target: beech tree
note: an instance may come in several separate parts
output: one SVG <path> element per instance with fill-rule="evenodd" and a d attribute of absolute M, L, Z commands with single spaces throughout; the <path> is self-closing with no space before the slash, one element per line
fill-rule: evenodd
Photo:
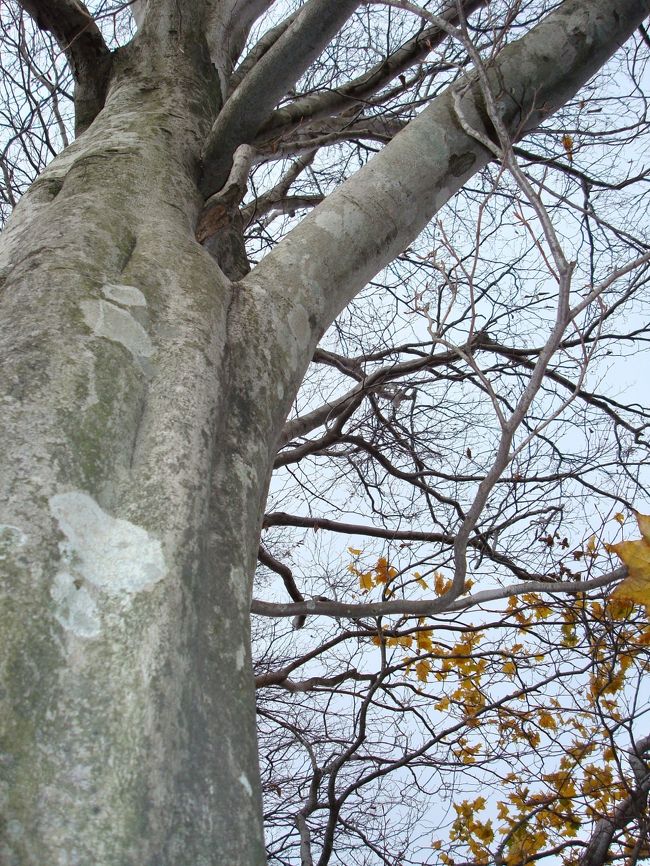
<path fill-rule="evenodd" d="M 79 0 L 19 0 L 2 8 L 4 229 L 0 241 L 2 704 L 2 858 L 7 864 L 193 864 L 329 863 L 472 862 L 514 866 L 550 856 L 589 866 L 647 856 L 648 741 L 642 681 L 648 665 L 645 577 L 611 558 L 632 506 L 642 498 L 648 409 L 601 386 L 608 361 L 648 341 L 644 300 L 650 245 L 643 209 L 647 0 L 456 0 L 448 5 L 391 0 L 167 0 L 83 5 Z M 433 799 L 451 809 L 451 819 L 425 817 Z M 486 783 L 497 791 L 487 813 Z"/>

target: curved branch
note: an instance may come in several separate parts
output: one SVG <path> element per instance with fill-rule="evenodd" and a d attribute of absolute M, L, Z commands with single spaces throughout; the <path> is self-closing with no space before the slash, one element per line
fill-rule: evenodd
<path fill-rule="evenodd" d="M 268 254 L 243 281 L 242 286 L 275 285 L 302 298 L 314 320 L 314 329 L 321 333 L 364 284 L 408 245 L 438 210 L 475 174 L 492 159 L 494 154 L 461 127 L 454 106 L 454 94 L 463 88 L 463 114 L 479 129 L 487 111 L 474 73 L 470 73 L 437 98 L 359 171 L 339 187 Z M 525 36 L 502 49 L 490 64 L 488 74 L 498 94 L 502 122 L 516 139 L 520 139 L 566 102 L 630 36 L 648 13 L 649 0 L 593 0 L 588 5 L 581 0 L 565 0 Z M 304 264 L 297 270 L 296 260 Z"/>
<path fill-rule="evenodd" d="M 289 595 L 294 601 L 299 603 L 304 601 L 304 597 L 297 587 L 291 570 L 283 563 L 272 556 L 273 555 L 260 544 L 258 551 L 258 561 L 263 565 L 275 572 L 281 577 Z"/>
<path fill-rule="evenodd" d="M 339 113 L 361 102 L 365 102 L 382 87 L 425 57 L 448 36 L 439 26 L 433 25 L 426 28 L 406 42 L 398 49 L 361 76 L 335 89 L 308 95 L 297 99 L 289 105 L 275 111 L 259 131 L 260 136 L 265 137 L 281 135 L 299 123 L 309 122 Z M 464 0 L 462 4 L 463 17 L 466 17 L 485 4 L 486 0 Z M 455 2 L 439 16 L 450 23 L 457 23 L 459 15 L 458 6 Z"/>
<path fill-rule="evenodd" d="M 279 686 L 292 693 L 312 691 L 319 688 L 332 688 L 347 680 L 353 680 L 361 682 L 373 682 L 377 677 L 373 674 L 361 674 L 354 668 L 341 672 L 331 677 L 315 676 L 302 681 L 296 681 L 288 679 L 284 671 L 274 672 L 256 677 L 255 682 L 256 689 L 273 685 Z"/>
<path fill-rule="evenodd" d="M 257 615 L 280 618 L 314 615 L 353 619 L 389 616 L 429 617 L 444 612 L 452 612 L 469 609 L 478 605 L 527 593 L 576 594 L 608 585 L 627 576 L 627 569 L 619 568 L 614 571 L 588 581 L 574 581 L 558 582 L 542 580 L 517 584 L 508 587 L 488 590 L 460 598 L 450 603 L 444 596 L 434 599 L 416 600 L 394 600 L 378 602 L 354 603 L 314 600 L 296 604 L 284 604 L 252 600 L 251 612 Z"/>
<path fill-rule="evenodd" d="M 51 32 L 70 64 L 75 82 L 75 130 L 77 135 L 85 130 L 103 107 L 112 63 L 112 56 L 94 19 L 84 4 L 78 0 L 18 0 L 20 6 L 30 15 L 41 30 Z"/>

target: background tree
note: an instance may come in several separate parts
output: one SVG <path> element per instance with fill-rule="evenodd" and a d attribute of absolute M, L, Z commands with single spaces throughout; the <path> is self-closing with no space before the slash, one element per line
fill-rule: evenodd
<path fill-rule="evenodd" d="M 1 240 L 2 472 L 3 857 L 10 864 L 262 864 L 261 792 L 266 796 L 268 858 L 283 863 L 529 862 L 550 856 L 591 865 L 646 856 L 647 738 L 644 726 L 648 633 L 642 608 L 609 588 L 626 573 L 606 555 L 642 486 L 647 410 L 618 386 L 622 356 L 635 353 L 648 337 L 645 289 L 649 251 L 644 209 L 646 1 L 435 3 L 235 0 L 122 4 L 24 1 L 3 7 L 4 210 L 13 212 Z M 257 556 L 261 564 L 253 609 L 262 765 L 258 771 L 249 629 L 252 577 Z"/>

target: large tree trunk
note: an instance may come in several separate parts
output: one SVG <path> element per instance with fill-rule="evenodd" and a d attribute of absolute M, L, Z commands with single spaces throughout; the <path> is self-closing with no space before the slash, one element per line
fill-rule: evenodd
<path fill-rule="evenodd" d="M 264 862 L 248 625 L 250 585 L 273 444 L 268 429 L 279 425 L 286 408 L 274 393 L 272 417 L 259 412 L 268 402 L 246 392 L 247 360 L 256 350 L 255 322 L 237 326 L 238 299 L 215 263 L 193 237 L 199 203 L 196 188 L 199 150 L 210 120 L 186 93 L 205 93 L 214 83 L 189 66 L 168 79 L 140 74 L 137 50 L 121 58 L 105 109 L 90 130 L 49 167 L 22 202 L 3 239 L 1 296 L 3 401 L 0 416 L 2 607 L 3 751 L 3 863 L 22 866 L 110 864 L 252 864 Z"/>

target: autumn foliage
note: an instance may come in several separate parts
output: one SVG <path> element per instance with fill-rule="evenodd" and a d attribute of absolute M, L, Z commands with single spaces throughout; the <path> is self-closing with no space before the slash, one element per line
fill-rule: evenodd
<path fill-rule="evenodd" d="M 429 824 L 428 860 L 450 866 L 467 863 L 518 866 L 542 861 L 574 866 L 592 863 L 593 840 L 606 831 L 610 836 L 608 862 L 634 863 L 650 854 L 646 838 L 646 798 L 650 777 L 646 762 L 650 741 L 646 738 L 647 686 L 645 682 L 650 666 L 650 627 L 646 612 L 650 582 L 650 517 L 637 516 L 643 539 L 603 545 L 594 534 L 572 550 L 559 539 L 557 555 L 585 565 L 614 552 L 622 559 L 630 574 L 616 587 L 565 596 L 523 591 L 493 605 L 483 605 L 450 621 L 425 617 L 384 624 L 378 619 L 375 633 L 368 636 L 364 658 L 372 651 L 380 653 L 378 681 L 406 717 L 426 718 L 430 736 L 410 751 L 408 762 L 427 766 L 448 786 L 445 815 L 440 815 L 437 828 Z M 363 597 L 376 594 L 388 600 L 408 587 L 441 597 L 452 585 L 440 572 L 404 574 L 383 555 L 373 562 L 359 548 L 348 548 L 353 560 L 347 568 Z M 467 581 L 464 592 L 471 599 L 472 581 Z M 616 515 L 614 525 L 624 523 L 623 515 Z"/>

